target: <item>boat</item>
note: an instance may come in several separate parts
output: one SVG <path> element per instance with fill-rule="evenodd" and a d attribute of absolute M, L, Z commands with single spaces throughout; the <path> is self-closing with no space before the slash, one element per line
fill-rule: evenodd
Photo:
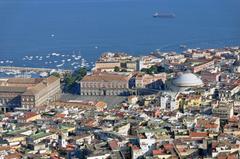
<path fill-rule="evenodd" d="M 173 13 L 163 13 L 157 12 L 153 14 L 153 17 L 156 18 L 174 18 L 177 16 Z"/>
<path fill-rule="evenodd" d="M 19 70 L 13 70 L 11 71 L 5 71 L 4 73 L 8 75 L 17 75 L 21 73 Z"/>
<path fill-rule="evenodd" d="M 179 47 L 182 49 L 186 49 L 187 47 L 187 45 L 180 45 Z"/>
<path fill-rule="evenodd" d="M 77 62 L 73 62 L 71 65 L 73 66 L 77 64 Z"/>
<path fill-rule="evenodd" d="M 78 60 L 82 59 L 81 58 L 81 56 L 77 56 L 73 59 Z"/>
<path fill-rule="evenodd" d="M 31 78 L 32 76 L 32 75 L 28 73 L 24 73 L 22 74 L 18 74 L 13 77 L 17 78 Z"/>
<path fill-rule="evenodd" d="M 49 75 L 48 72 L 42 72 L 38 75 L 40 75 L 40 77 L 47 77 Z"/>
<path fill-rule="evenodd" d="M 58 64 L 60 65 L 56 65 L 56 67 L 61 67 L 65 64 Z"/>
<path fill-rule="evenodd" d="M 60 56 L 60 54 L 58 53 L 53 53 L 50 55 L 55 56 Z"/>

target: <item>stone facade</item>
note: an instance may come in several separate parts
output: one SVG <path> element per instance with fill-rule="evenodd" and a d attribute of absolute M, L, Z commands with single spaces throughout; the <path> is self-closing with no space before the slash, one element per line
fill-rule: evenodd
<path fill-rule="evenodd" d="M 152 75 L 140 73 L 136 76 L 136 87 L 139 88 L 157 89 L 162 89 L 164 85 L 167 78 L 167 77 L 166 73 L 161 73 Z"/>
<path fill-rule="evenodd" d="M 129 95 L 129 89 L 133 87 L 134 87 L 135 83 L 134 84 L 134 79 L 132 78 L 132 74 L 126 73 L 115 73 L 99 72 L 101 73 L 96 73 L 89 75 L 85 76 L 80 82 L 80 95 L 86 95 L 95 96 L 93 95 L 100 96 L 98 95 L 103 96 L 118 95 Z"/>
<path fill-rule="evenodd" d="M 53 76 L 51 76 L 47 78 L 19 78 L 5 79 L 0 81 L 0 105 L 1 111 L 10 111 L 17 107 L 21 107 L 25 109 L 30 109 L 37 106 L 40 106 L 49 102 L 57 100 L 60 96 L 61 92 L 60 85 L 60 79 Z"/>

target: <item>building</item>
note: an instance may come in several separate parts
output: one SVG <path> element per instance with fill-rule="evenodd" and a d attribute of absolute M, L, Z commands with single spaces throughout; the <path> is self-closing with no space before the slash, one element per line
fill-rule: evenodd
<path fill-rule="evenodd" d="M 234 73 L 240 73 L 240 60 L 236 60 L 233 64 L 232 69 Z"/>
<path fill-rule="evenodd" d="M 19 122 L 26 123 L 26 122 L 30 122 L 41 119 L 41 115 L 34 112 L 26 112 L 23 116 L 19 118 Z"/>
<path fill-rule="evenodd" d="M 94 70 L 99 70 L 103 72 L 105 71 L 110 72 L 114 72 L 115 70 L 115 68 L 119 68 L 119 70 L 130 71 L 135 71 L 139 70 L 139 62 L 138 58 L 133 57 L 128 55 L 124 53 L 104 53 L 96 63 Z"/>
<path fill-rule="evenodd" d="M 203 85 L 203 84 L 202 80 L 195 75 L 191 73 L 182 73 L 184 74 L 180 74 L 174 81 L 173 79 L 173 83 L 175 86 L 182 87 L 199 87 Z"/>
<path fill-rule="evenodd" d="M 218 90 L 218 95 L 220 100 L 224 101 L 231 100 L 235 94 L 239 93 L 240 91 L 240 80 L 233 80 L 229 81 L 229 83 L 226 83 L 226 82 L 222 84 L 222 85 Z"/>
<path fill-rule="evenodd" d="M 167 92 L 163 94 L 160 97 L 160 103 L 161 109 L 170 111 L 174 111 L 174 110 L 178 109 L 179 106 L 177 100 L 178 93 L 171 92 Z"/>
<path fill-rule="evenodd" d="M 225 102 L 221 102 L 217 103 L 217 104 L 213 106 L 212 110 L 213 116 L 218 117 L 222 120 L 227 120 L 233 116 L 234 114 L 233 103 Z"/>
<path fill-rule="evenodd" d="M 221 73 L 215 73 L 206 71 L 202 71 L 201 74 L 201 78 L 203 82 L 207 84 L 211 83 L 215 83 L 220 81 L 220 79 Z"/>
<path fill-rule="evenodd" d="M 14 108 L 21 107 L 25 109 L 29 109 L 34 108 L 34 107 L 43 105 L 49 102 L 54 101 L 58 99 L 61 93 L 60 84 L 60 79 L 56 77 L 52 76 L 51 76 L 47 78 L 18 78 L 2 79 L 0 82 L 0 105 L 1 111 L 5 111 L 3 112 L 14 110 Z"/>
<path fill-rule="evenodd" d="M 213 60 L 208 60 L 210 61 L 206 61 L 201 63 L 199 62 L 201 64 L 198 64 L 192 67 L 193 74 L 194 73 L 196 73 L 202 71 L 211 67 L 214 66 L 214 62 L 216 61 Z"/>
<path fill-rule="evenodd" d="M 80 82 L 80 95 L 89 95 L 91 96 L 98 95 L 108 96 L 113 95 L 129 95 L 129 89 L 133 88 L 135 85 L 135 81 L 133 77 L 132 73 L 119 73 L 101 72 L 97 72 L 89 75 L 86 75 Z"/>
<path fill-rule="evenodd" d="M 156 89 L 160 89 L 164 87 L 165 82 L 167 78 L 167 77 L 166 73 L 162 73 L 150 75 L 148 74 L 139 73 L 136 77 L 136 88 L 141 88 Z"/>
<path fill-rule="evenodd" d="M 184 91 L 190 88 L 199 88 L 203 86 L 204 85 L 202 80 L 199 77 L 192 73 L 179 73 L 179 75 L 175 78 L 170 81 L 168 81 L 166 87 L 167 85 L 167 89 L 169 89 L 173 91 L 177 91 L 179 92 Z"/>
<path fill-rule="evenodd" d="M 199 108 L 202 102 L 202 96 L 195 93 L 188 93 L 186 94 L 180 93 L 177 98 L 177 103 L 179 103 L 179 106 L 185 110 L 186 109 Z"/>

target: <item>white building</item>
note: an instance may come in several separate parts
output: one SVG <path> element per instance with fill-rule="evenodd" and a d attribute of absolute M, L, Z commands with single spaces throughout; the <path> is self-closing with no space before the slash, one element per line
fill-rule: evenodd
<path fill-rule="evenodd" d="M 160 101 L 160 105 L 161 109 L 166 110 L 172 111 L 178 109 L 178 106 L 176 98 L 177 98 L 178 93 L 174 92 L 165 92 L 162 96 L 161 94 Z"/>
<path fill-rule="evenodd" d="M 167 88 L 171 90 L 171 91 L 178 92 L 183 92 L 188 89 L 191 88 L 199 88 L 203 86 L 204 85 L 202 80 L 196 75 L 192 73 L 188 72 L 186 73 L 179 73 L 179 75 L 174 79 L 167 83 Z"/>

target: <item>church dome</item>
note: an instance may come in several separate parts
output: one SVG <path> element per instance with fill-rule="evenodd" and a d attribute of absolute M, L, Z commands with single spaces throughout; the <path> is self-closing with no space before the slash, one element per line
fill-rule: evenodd
<path fill-rule="evenodd" d="M 174 78 L 173 83 L 175 86 L 182 87 L 195 87 L 202 86 L 203 84 L 202 80 L 194 74 L 192 73 L 184 73 L 180 75 L 175 79 Z"/>

